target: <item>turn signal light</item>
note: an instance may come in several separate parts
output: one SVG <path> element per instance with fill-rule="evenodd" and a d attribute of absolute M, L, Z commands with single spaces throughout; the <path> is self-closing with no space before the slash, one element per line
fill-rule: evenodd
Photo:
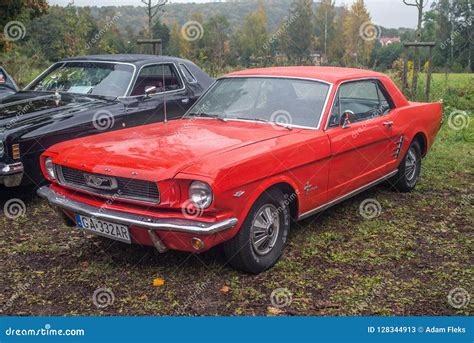
<path fill-rule="evenodd" d="M 205 248 L 205 244 L 201 239 L 194 237 L 191 241 L 192 246 L 195 250 L 199 251 Z"/>
<path fill-rule="evenodd" d="M 12 145 L 12 157 L 14 160 L 19 159 L 20 159 L 20 149 L 19 144 L 16 144 Z"/>

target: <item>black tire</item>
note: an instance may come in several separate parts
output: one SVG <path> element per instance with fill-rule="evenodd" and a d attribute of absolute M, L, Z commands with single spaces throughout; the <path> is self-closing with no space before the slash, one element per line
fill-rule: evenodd
<path fill-rule="evenodd" d="M 279 189 L 271 189 L 260 196 L 252 207 L 242 226 L 236 236 L 232 239 L 224 244 L 224 252 L 231 266 L 242 271 L 254 274 L 258 274 L 272 267 L 280 258 L 286 245 L 288 235 L 290 228 L 291 218 L 288 204 L 285 200 L 284 195 Z M 273 211 L 274 222 L 268 225 L 267 229 L 262 229 L 252 224 L 256 223 L 257 215 L 262 215 L 259 219 L 259 223 L 266 219 L 267 215 L 263 212 L 267 210 Z M 262 238 L 265 233 L 268 238 L 268 245 L 265 250 L 263 242 L 258 248 L 256 243 Z M 256 230 L 261 231 L 261 229 L 267 233 L 255 232 Z M 267 253 L 262 252 L 269 249 Z M 273 231 L 273 236 L 269 233 Z M 275 226 L 278 222 L 278 228 Z"/>
<path fill-rule="evenodd" d="M 417 141 L 413 141 L 411 144 L 399 166 L 397 174 L 388 181 L 394 189 L 400 192 L 409 192 L 413 190 L 416 186 L 418 181 L 421 170 L 421 149 L 419 144 Z M 413 171 L 409 173 L 409 165 L 411 164 L 413 157 L 417 160 L 414 161 Z"/>

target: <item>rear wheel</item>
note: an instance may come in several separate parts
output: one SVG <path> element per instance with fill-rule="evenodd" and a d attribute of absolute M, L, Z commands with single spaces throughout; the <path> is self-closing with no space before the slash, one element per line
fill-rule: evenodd
<path fill-rule="evenodd" d="M 283 253 L 290 227 L 290 212 L 288 206 L 284 201 L 284 195 L 279 189 L 274 189 L 264 193 L 255 203 L 249 213 L 237 235 L 232 239 L 224 244 L 224 251 L 231 265 L 235 268 L 247 272 L 257 274 L 266 270 L 274 265 Z"/>
<path fill-rule="evenodd" d="M 421 149 L 419 144 L 417 141 L 413 141 L 410 146 L 407 152 L 398 169 L 398 173 L 390 180 L 391 185 L 397 190 L 401 192 L 408 192 L 414 189 L 418 181 L 421 170 Z"/>

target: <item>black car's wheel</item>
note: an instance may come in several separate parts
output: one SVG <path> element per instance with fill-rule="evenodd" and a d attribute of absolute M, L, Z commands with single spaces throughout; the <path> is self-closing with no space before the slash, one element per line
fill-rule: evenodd
<path fill-rule="evenodd" d="M 391 185 L 397 190 L 401 192 L 409 192 L 414 189 L 418 181 L 421 169 L 421 149 L 419 144 L 417 141 L 413 141 L 410 146 L 398 169 L 398 173 L 390 180 Z"/>
<path fill-rule="evenodd" d="M 237 235 L 231 240 L 224 244 L 224 250 L 230 264 L 235 268 L 247 272 L 257 274 L 266 270 L 274 265 L 278 260 L 282 254 L 287 240 L 291 222 L 290 213 L 288 206 L 284 201 L 284 194 L 276 188 L 266 192 L 255 202 Z"/>

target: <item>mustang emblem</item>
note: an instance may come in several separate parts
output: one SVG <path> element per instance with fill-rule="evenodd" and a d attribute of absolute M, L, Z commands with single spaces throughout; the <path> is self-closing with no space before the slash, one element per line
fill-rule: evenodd
<path fill-rule="evenodd" d="M 117 181 L 115 178 L 88 174 L 84 174 L 84 178 L 86 183 L 89 187 L 106 190 L 112 190 L 117 189 Z"/>

